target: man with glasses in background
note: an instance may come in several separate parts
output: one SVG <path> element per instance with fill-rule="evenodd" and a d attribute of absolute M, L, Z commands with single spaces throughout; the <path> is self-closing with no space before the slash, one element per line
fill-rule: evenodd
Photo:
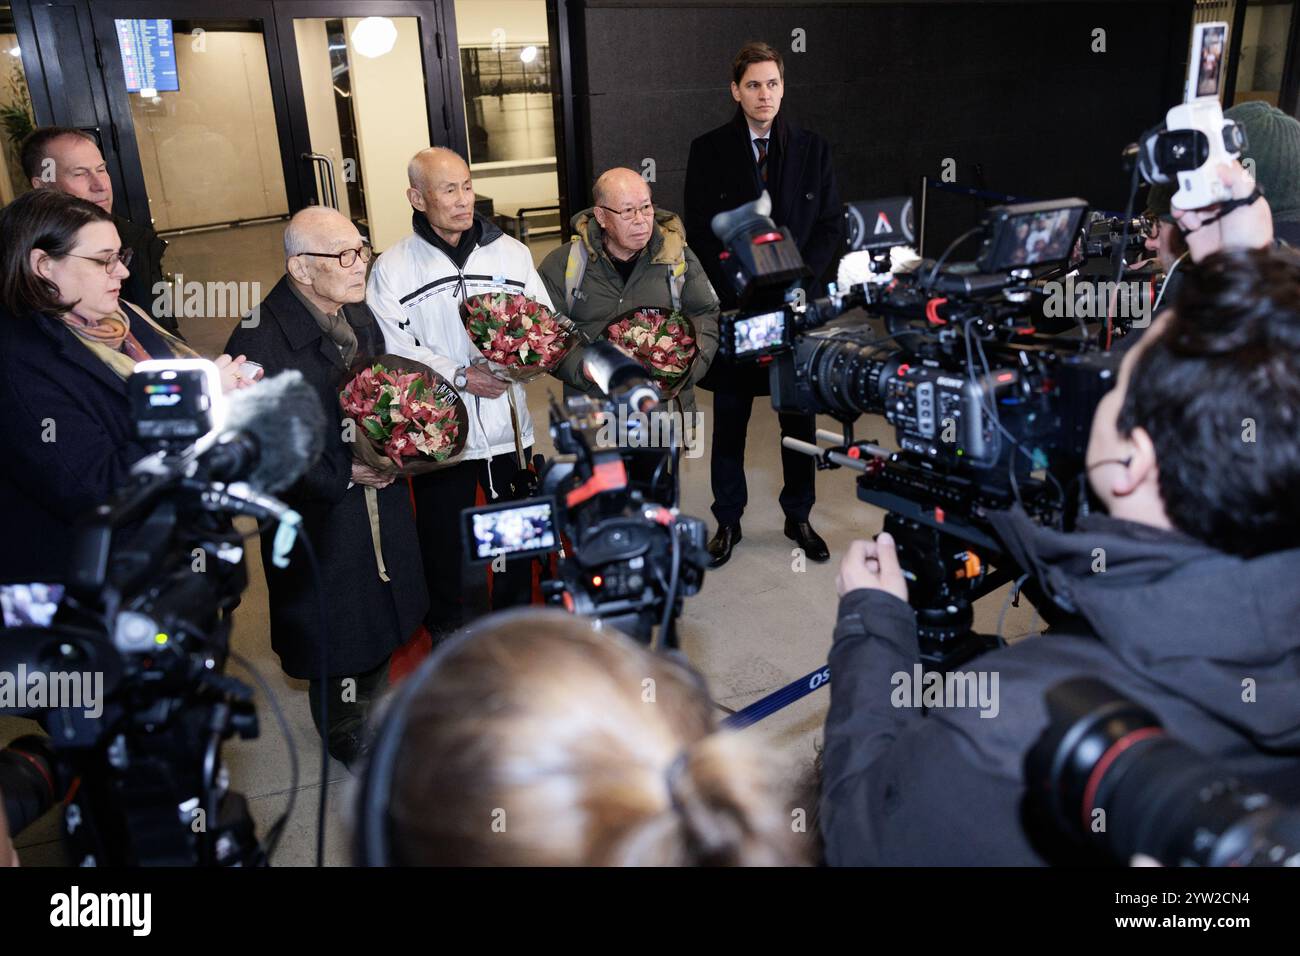
<path fill-rule="evenodd" d="M 113 213 L 113 188 L 106 163 L 94 138 L 84 130 L 67 127 L 42 127 L 29 134 L 20 146 L 20 160 L 24 174 L 34 189 L 48 188 L 92 202 L 111 215 L 122 243 L 123 264 L 129 266 L 130 276 L 123 283 L 122 298 L 143 309 L 172 334 L 180 335 L 170 298 L 160 297 L 164 277 L 162 262 L 167 243 L 159 237 L 150 224 L 139 225 Z"/>
<path fill-rule="evenodd" d="M 239 325 L 228 345 L 263 367 L 267 376 L 295 368 L 317 390 L 325 413 L 324 450 L 314 466 L 281 498 L 298 512 L 320 563 L 320 593 L 300 549 L 284 569 L 271 562 L 270 534 L 262 537 L 262 552 L 269 596 L 271 642 L 288 676 L 309 681 L 312 719 L 335 758 L 350 766 L 361 756 L 365 722 L 371 703 L 387 688 L 390 654 L 417 631 L 427 611 L 428 597 L 408 486 L 355 460 L 344 433 L 338 396 L 354 361 L 389 352 L 381 327 L 365 303 L 367 266 L 372 254 L 353 223 L 336 210 L 313 205 L 295 214 L 284 233 L 286 272 L 253 314 L 258 321 Z M 327 648 L 329 680 L 321 687 L 321 648 Z M 318 599 L 323 602 L 329 632 L 321 635 Z M 322 721 L 321 694 L 326 695 L 328 716 Z"/>
<path fill-rule="evenodd" d="M 599 176 L 593 187 L 594 206 L 572 217 L 573 241 L 550 252 L 539 269 L 551 299 L 590 342 L 598 338 L 609 321 L 632 309 L 642 307 L 681 312 L 694 326 L 700 350 L 687 382 L 677 397 L 684 412 L 696 411 L 693 385 L 709 367 L 718 346 L 719 301 L 699 260 L 687 246 L 684 224 L 676 214 L 653 206 L 649 184 L 634 169 L 614 168 Z M 582 370 L 584 347 L 575 347 L 553 374 L 565 383 L 565 394 L 596 394 L 596 388 Z"/>

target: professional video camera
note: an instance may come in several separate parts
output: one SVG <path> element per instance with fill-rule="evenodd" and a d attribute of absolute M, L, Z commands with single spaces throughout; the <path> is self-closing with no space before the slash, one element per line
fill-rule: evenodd
<path fill-rule="evenodd" d="M 918 615 L 923 658 L 938 666 L 951 667 L 992 643 L 970 632 L 973 600 L 1010 580 L 1009 570 L 988 567 L 1003 556 L 986 515 L 1017 503 L 1038 520 L 1061 528 L 1072 522 L 1075 507 L 1066 491 L 1081 475 L 1092 415 L 1101 396 L 1112 386 L 1117 363 L 1067 317 L 1053 330 L 1043 314 L 1043 280 L 1063 273 L 1082 234 L 1086 203 L 1078 199 L 995 207 L 981 226 L 957 239 L 938 261 L 904 273 L 897 268 L 904 255 L 848 255 L 828 296 L 810 301 L 789 291 L 788 284 L 808 274 L 788 233 L 774 228 L 762 200 L 715 217 L 713 229 L 726 246 L 724 264 L 736 284 L 741 308 L 722 321 L 722 347 L 735 361 L 763 360 L 771 362 L 772 402 L 777 411 L 831 415 L 843 425 L 843 436 L 819 431 L 828 448 L 785 439 L 784 445 L 817 457 L 818 468 L 845 466 L 859 470 L 858 497 L 888 510 L 885 526 L 895 537 Z M 880 414 L 894 427 L 899 451 L 853 440 L 852 424 L 861 414 Z M 974 262 L 942 267 L 952 249 L 978 231 L 985 240 Z M 855 306 L 867 310 L 855 323 L 818 329 Z"/>
<path fill-rule="evenodd" d="M 53 617 L 0 630 L 0 670 L 19 675 L 23 688 L 70 688 L 82 676 L 93 678 L 94 700 L 67 701 L 29 694 L 3 712 L 40 718 L 50 737 L 25 737 L 0 755 L 0 783 L 10 824 L 16 833 L 68 793 L 62 825 L 72 860 L 82 865 L 253 865 L 267 862 L 242 796 L 231 791 L 219 750 L 229 737 L 256 738 L 258 725 L 250 687 L 226 674 L 232 611 L 247 583 L 242 540 L 229 519 L 239 514 L 278 524 L 274 560 L 287 563 L 300 518 L 269 493 L 289 487 L 320 454 L 324 419 L 316 391 L 295 372 L 281 374 L 225 401 L 215 365 L 204 360 L 142 361 L 127 383 L 138 440 L 154 451 L 134 465 L 131 482 L 84 520 L 74 544 L 66 586 L 38 587 L 35 592 L 59 605 Z"/>
<path fill-rule="evenodd" d="M 542 584 L 547 601 L 571 612 L 599 619 L 649 644 L 657 624 L 656 647 L 677 647 L 673 625 L 683 598 L 699 592 L 708 563 L 706 523 L 677 513 L 677 461 L 681 440 L 680 419 L 668 416 L 667 448 L 645 435 L 660 414 L 660 396 L 640 365 L 604 341 L 587 346 L 583 368 L 607 399 L 572 396 L 563 411 L 552 398 L 549 427 L 557 452 L 562 456 L 540 466 L 540 495 L 524 500 L 465 510 L 462 516 L 468 562 L 502 568 L 504 561 L 559 553 L 558 575 Z M 649 470 L 648 481 L 636 477 Z"/>
<path fill-rule="evenodd" d="M 1149 857 L 1167 866 L 1300 866 L 1300 810 L 1284 806 L 1262 789 L 1210 766 L 1202 755 L 1166 735 L 1157 717 L 1106 684 L 1093 678 L 1078 678 L 1058 684 L 1046 694 L 1050 723 L 1026 758 L 1026 815 L 1031 831 L 1045 849 L 1054 847 L 1057 834 L 1067 838 L 1076 860 L 1092 855 L 1127 866 L 1136 854 Z"/>
<path fill-rule="evenodd" d="M 1117 251 L 1123 256 L 1143 249 L 1149 234 L 1149 225 L 1141 218 L 1125 218 L 1121 216 L 1109 216 L 1099 213 L 1093 213 L 1088 223 L 1075 261 L 1100 260 L 1112 261 Z"/>

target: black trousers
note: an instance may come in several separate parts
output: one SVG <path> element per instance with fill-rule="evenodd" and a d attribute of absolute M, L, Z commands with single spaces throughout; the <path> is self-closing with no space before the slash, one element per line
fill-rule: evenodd
<path fill-rule="evenodd" d="M 358 676 L 329 678 L 327 688 L 327 725 L 323 725 L 320 704 L 321 680 L 309 681 L 309 705 L 313 722 L 319 734 L 326 740 L 330 754 L 350 768 L 354 761 L 364 753 L 366 723 L 373 704 L 387 690 L 390 660 L 385 660 L 379 667 Z"/>
<path fill-rule="evenodd" d="M 476 565 L 466 573 L 461 512 L 476 505 L 477 488 L 482 487 L 489 504 L 508 500 L 512 480 L 520 470 L 514 452 L 492 457 L 490 483 L 487 459 L 470 460 L 413 478 L 417 525 L 430 602 L 425 624 L 437 640 L 439 633 L 455 629 L 488 609 L 486 568 Z M 494 574 L 490 608 L 498 610 L 531 602 L 532 560 L 507 560 L 505 571 Z M 525 449 L 525 459 L 531 458 L 532 448 Z M 499 498 L 492 499 L 491 487 L 496 489 Z"/>
<path fill-rule="evenodd" d="M 747 430 L 754 400 L 754 395 L 718 390 L 714 394 L 711 464 L 711 481 L 714 498 L 712 510 L 719 525 L 737 524 L 740 520 L 748 501 L 744 464 Z M 784 484 L 778 500 L 786 516 L 797 521 L 808 521 L 815 499 L 815 463 L 809 456 L 781 447 Z M 811 415 L 779 413 L 781 436 L 815 443 L 816 419 Z"/>

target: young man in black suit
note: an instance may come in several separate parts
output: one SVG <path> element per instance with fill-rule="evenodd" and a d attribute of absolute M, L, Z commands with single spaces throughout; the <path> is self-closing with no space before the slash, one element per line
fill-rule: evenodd
<path fill-rule="evenodd" d="M 733 60 L 731 93 L 739 108 L 730 122 L 697 138 L 691 145 L 685 184 L 685 209 L 688 244 L 696 251 L 725 309 L 736 307 L 736 293 L 721 271 L 718 257 L 723 248 L 709 226 L 713 215 L 754 200 L 766 189 L 771 198 L 774 223 L 788 228 L 813 274 L 808 291 L 813 296 L 828 275 L 842 239 L 842 210 L 827 142 L 816 134 L 793 126 L 780 115 L 784 70 L 781 54 L 763 42 L 747 43 Z M 748 499 L 744 470 L 745 439 L 754 397 L 769 394 L 768 368 L 733 364 L 718 356 L 700 385 L 715 392 L 711 473 L 717 531 L 709 546 L 712 568 L 724 564 L 741 538 L 740 520 Z M 786 516 L 785 532 L 812 561 L 828 561 L 830 551 L 808 520 L 815 498 L 813 460 L 783 447 L 784 486 L 779 499 Z M 814 415 L 780 414 L 781 434 L 815 443 Z"/>

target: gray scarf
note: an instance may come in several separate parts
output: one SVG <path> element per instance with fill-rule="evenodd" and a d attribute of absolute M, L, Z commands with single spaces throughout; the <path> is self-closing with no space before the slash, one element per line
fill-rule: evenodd
<path fill-rule="evenodd" d="M 344 313 L 344 309 L 341 305 L 333 315 L 327 315 L 308 299 L 295 282 L 290 279 L 289 286 L 295 295 L 312 316 L 322 331 L 338 347 L 345 366 L 350 366 L 355 359 L 358 349 L 358 342 L 355 332 L 348 322 Z"/>

